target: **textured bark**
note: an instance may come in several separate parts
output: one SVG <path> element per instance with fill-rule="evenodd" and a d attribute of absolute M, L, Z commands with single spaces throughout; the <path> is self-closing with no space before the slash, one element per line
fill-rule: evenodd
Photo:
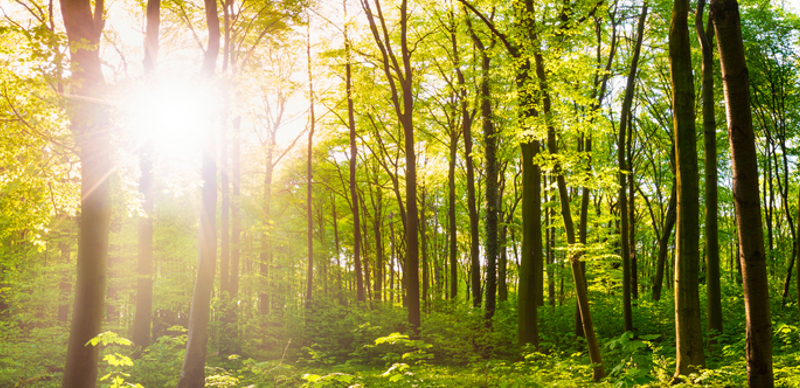
<path fill-rule="evenodd" d="M 725 96 L 733 178 L 733 194 L 737 217 L 737 229 L 739 241 L 739 258 L 743 278 L 746 320 L 746 355 L 749 387 L 773 387 L 771 315 L 758 186 L 758 165 L 750 106 L 749 79 L 744 53 L 738 4 L 736 0 L 711 0 L 710 11 L 716 33 Z"/>
<path fill-rule="evenodd" d="M 676 160 L 677 198 L 676 250 L 675 263 L 676 365 L 675 377 L 690 374 L 705 366 L 705 358 L 703 348 L 698 278 L 699 266 L 699 190 L 694 106 L 695 100 L 690 48 L 688 22 L 689 0 L 674 0 L 669 36 L 669 53 L 673 98 L 672 102 Z"/>
<path fill-rule="evenodd" d="M 204 371 L 208 338 L 208 324 L 210 317 L 210 304 L 215 270 L 217 246 L 216 235 L 216 205 L 217 199 L 216 168 L 213 131 L 209 131 L 204 142 L 201 177 L 203 181 L 199 233 L 199 256 L 197 278 L 193 294 L 189 320 L 189 327 L 186 354 L 177 388 L 192 388 L 204 386 Z M 208 48 L 206 49 L 203 66 L 203 75 L 210 81 L 213 77 L 216 59 L 219 52 L 220 30 L 217 6 L 215 0 L 205 0 L 205 9 L 209 35 Z"/>
<path fill-rule="evenodd" d="M 489 319 L 493 316 L 496 302 L 497 280 L 498 238 L 498 211 L 500 203 L 498 181 L 497 142 L 492 116 L 491 94 L 488 75 L 490 63 L 488 55 L 484 53 L 482 57 L 481 67 L 483 74 L 481 82 L 481 111 L 486 163 L 486 219 L 485 223 L 486 233 L 486 257 L 487 263 L 486 318 Z"/>
<path fill-rule="evenodd" d="M 523 189 L 522 206 L 522 222 L 523 226 L 522 251 L 520 256 L 518 298 L 518 342 L 521 346 L 528 344 L 538 347 L 539 343 L 537 306 L 535 302 L 535 295 L 534 264 L 536 260 L 542 261 L 541 206 L 541 172 L 539 166 L 533 164 L 533 159 L 538 152 L 539 146 L 538 140 L 520 144 L 522 157 L 522 185 Z"/>
<path fill-rule="evenodd" d="M 677 202 L 676 193 L 676 183 L 673 179 L 673 185 L 667 209 L 665 222 L 659 241 L 659 248 L 656 263 L 656 271 L 652 288 L 652 298 L 655 302 L 660 300 L 665 270 L 667 266 L 667 257 L 669 250 L 669 243 L 672 232 L 675 225 L 677 216 L 676 211 Z"/>
<path fill-rule="evenodd" d="M 457 236 L 456 213 L 455 184 L 455 170 L 459 133 L 454 130 L 450 136 L 450 154 L 448 164 L 448 225 L 449 263 L 450 271 L 449 284 L 450 288 L 449 293 L 449 299 L 453 300 L 457 300 L 458 287 Z"/>
<path fill-rule="evenodd" d="M 705 232 L 707 303 L 708 328 L 719 333 L 723 332 L 721 297 L 718 227 L 717 165 L 715 104 L 714 97 L 713 50 L 712 43 L 714 36 L 712 21 L 709 19 L 707 27 L 703 29 L 703 16 L 705 5 L 705 0 L 699 0 L 695 20 L 695 27 L 702 50 L 702 106 L 705 164 Z"/>
<path fill-rule="evenodd" d="M 68 110 L 71 131 L 76 142 L 81 163 L 81 195 L 77 268 L 76 291 L 62 387 L 67 388 L 94 387 L 97 379 L 98 347 L 85 345 L 89 340 L 99 334 L 105 305 L 108 252 L 108 240 L 111 210 L 108 179 L 110 160 L 110 121 L 102 106 L 93 101 L 102 100 L 101 89 L 104 82 L 101 70 L 98 47 L 104 22 L 102 18 L 104 10 L 103 0 L 96 0 L 93 14 L 90 0 L 61 0 L 61 8 L 69 43 L 75 50 L 70 50 L 72 77 L 72 94 L 86 98 L 76 98 L 69 101 Z"/>
<path fill-rule="evenodd" d="M 619 187 L 618 193 L 620 220 L 620 243 L 623 271 L 623 311 L 624 331 L 634 331 L 631 301 L 631 248 L 629 240 L 630 236 L 627 195 L 628 186 L 626 182 L 626 176 L 632 168 L 626 162 L 626 136 L 628 132 L 629 119 L 635 88 L 635 83 L 644 30 L 644 26 L 647 14 L 647 4 L 645 3 L 642 8 L 637 29 L 637 36 L 627 80 L 626 89 L 622 105 L 618 141 Z"/>
<path fill-rule="evenodd" d="M 476 199 L 474 169 L 472 153 L 472 141 L 471 120 L 470 116 L 466 110 L 466 101 L 462 102 L 462 126 L 465 148 L 465 158 L 467 185 L 467 204 L 470 223 L 470 274 L 473 308 L 479 308 L 482 302 L 481 293 L 480 268 L 479 253 L 479 224 Z M 487 308 L 487 316 L 491 317 L 488 307 Z M 494 306 L 492 306 L 492 315 Z"/>

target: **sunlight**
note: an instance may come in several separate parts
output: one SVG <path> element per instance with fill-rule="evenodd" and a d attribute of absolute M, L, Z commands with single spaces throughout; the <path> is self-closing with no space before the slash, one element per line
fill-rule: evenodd
<path fill-rule="evenodd" d="M 204 136 L 211 128 L 211 112 L 218 107 L 209 88 L 187 82 L 163 81 L 153 88 L 143 89 L 129 97 L 125 106 L 129 116 L 132 133 L 139 145 L 150 141 L 154 144 L 155 152 L 168 159 L 199 161 L 199 156 Z"/>

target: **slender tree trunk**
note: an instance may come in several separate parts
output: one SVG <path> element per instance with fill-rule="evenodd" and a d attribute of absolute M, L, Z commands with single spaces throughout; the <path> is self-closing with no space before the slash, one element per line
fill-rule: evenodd
<path fill-rule="evenodd" d="M 337 299 L 340 304 L 345 304 L 345 299 L 343 293 L 342 275 L 343 269 L 341 264 L 340 251 L 340 245 L 338 229 L 338 220 L 336 208 L 336 202 L 334 197 L 332 195 L 332 213 L 333 217 L 332 222 L 334 230 L 335 253 L 337 269 Z"/>
<path fill-rule="evenodd" d="M 348 111 L 348 122 L 350 145 L 350 159 L 349 163 L 350 181 L 350 192 L 352 204 L 352 209 L 354 229 L 354 243 L 353 256 L 356 275 L 356 298 L 358 302 L 365 302 L 365 296 L 362 273 L 361 252 L 361 237 L 360 218 L 358 206 L 358 198 L 356 175 L 357 148 L 356 143 L 356 129 L 354 115 L 354 105 L 352 97 L 351 52 L 350 42 L 347 32 L 347 24 L 345 24 L 345 48 L 347 61 L 345 65 L 346 77 L 346 91 Z M 346 0 L 343 4 L 346 16 Z"/>
<path fill-rule="evenodd" d="M 72 77 L 75 83 L 71 94 L 88 98 L 74 98 L 69 101 L 68 112 L 71 121 L 70 128 L 77 145 L 79 158 L 82 163 L 81 174 L 81 194 L 76 291 L 62 388 L 94 387 L 97 379 L 98 347 L 85 345 L 89 340 L 100 333 L 106 292 L 109 230 L 111 211 L 108 177 L 110 162 L 110 122 L 102 106 L 92 101 L 102 99 L 100 88 L 104 82 L 101 69 L 98 47 L 103 27 L 104 0 L 96 0 L 93 14 L 90 0 L 61 0 L 61 8 L 69 43 L 75 50 L 70 50 Z"/>
<path fill-rule="evenodd" d="M 423 308 L 427 313 L 429 306 L 428 300 L 429 286 L 429 276 L 428 265 L 429 261 L 427 249 L 427 218 L 425 214 L 426 208 L 426 191 L 423 185 L 421 192 L 420 227 L 419 234 L 420 232 L 420 246 L 422 262 L 422 294 Z"/>
<path fill-rule="evenodd" d="M 313 81 L 311 57 L 310 28 L 310 19 L 307 29 L 307 67 L 309 83 L 309 111 L 310 115 L 307 151 L 307 196 L 306 201 L 307 209 L 307 243 L 308 261 L 307 276 L 306 299 L 306 307 L 310 308 L 313 300 L 313 277 L 314 271 L 313 230 L 312 193 L 313 171 L 312 167 L 313 147 L 313 137 L 315 129 L 314 98 Z M 357 207 L 357 202 L 354 201 L 354 207 Z"/>
<path fill-rule="evenodd" d="M 710 11 L 717 38 L 727 112 L 733 175 L 733 195 L 738 217 L 737 225 L 744 290 L 746 322 L 746 353 L 749 387 L 770 387 L 774 385 L 772 365 L 772 337 L 769 293 L 758 187 L 758 167 L 750 106 L 749 79 L 744 53 L 738 4 L 736 0 L 711 0 Z"/>
<path fill-rule="evenodd" d="M 673 228 L 675 224 L 677 215 L 676 210 L 677 203 L 676 190 L 677 183 L 673 179 L 673 185 L 667 209 L 665 223 L 659 241 L 659 248 L 656 263 L 656 270 L 652 290 L 652 298 L 655 302 L 660 300 L 663 283 L 665 269 L 667 266 L 667 258 L 669 251 L 669 243 Z"/>
<path fill-rule="evenodd" d="M 632 314 L 631 293 L 631 256 L 629 238 L 630 229 L 628 225 L 629 221 L 628 212 L 626 175 L 631 167 L 626 164 L 626 152 L 625 148 L 632 102 L 635 90 L 635 83 L 644 30 L 644 26 L 647 14 L 647 4 L 645 3 L 642 7 L 637 30 L 637 39 L 635 44 L 622 107 L 619 130 L 618 145 L 619 181 L 619 196 L 620 234 L 621 238 L 620 243 L 623 271 L 623 309 L 624 331 L 634 331 Z"/>
<path fill-rule="evenodd" d="M 373 0 L 377 12 L 373 13 L 368 0 L 362 0 L 362 4 L 369 22 L 371 31 L 376 43 L 381 51 L 384 72 L 392 90 L 392 101 L 404 135 L 405 165 L 405 189 L 407 209 L 405 227 L 405 262 L 403 270 L 403 277 L 407 295 L 408 321 L 416 337 L 419 333 L 420 321 L 419 266 L 419 214 L 417 204 L 417 180 L 413 117 L 414 100 L 413 87 L 413 74 L 411 60 L 412 50 L 409 46 L 408 40 L 409 16 L 407 0 L 402 1 L 400 7 L 400 61 L 392 50 L 379 0 Z M 384 34 L 383 40 L 374 16 L 377 16 Z M 391 67 L 390 62 L 401 65 Z"/>
<path fill-rule="evenodd" d="M 486 231 L 486 259 L 487 263 L 486 290 L 486 319 L 493 318 L 496 302 L 497 280 L 498 238 L 498 214 L 500 203 L 498 181 L 497 140 L 493 122 L 491 100 L 491 93 L 489 81 L 490 60 L 487 54 L 482 50 L 481 61 L 482 78 L 480 87 L 482 124 L 484 135 L 484 147 L 486 162 L 486 219 L 485 223 Z"/>
<path fill-rule="evenodd" d="M 204 374 L 211 297 L 215 269 L 217 245 L 216 238 L 216 203 L 217 199 L 216 168 L 214 145 L 214 131 L 208 131 L 204 144 L 201 176 L 203 183 L 201 198 L 201 208 L 199 234 L 199 257 L 197 277 L 191 305 L 187 346 L 178 388 L 187 388 L 202 387 L 204 383 Z M 203 74 L 209 82 L 213 78 L 216 59 L 219 53 L 220 31 L 217 4 L 214 0 L 205 0 L 205 7 L 209 36 L 208 46 L 205 53 L 203 65 Z"/>
<path fill-rule="evenodd" d="M 705 0 L 699 0 L 695 20 L 695 28 L 702 48 L 702 104 L 705 163 L 705 232 L 707 300 L 708 328 L 719 333 L 723 332 L 722 308 L 721 301 L 720 266 L 717 212 L 718 214 L 716 137 L 716 122 L 714 108 L 715 104 L 714 96 L 713 51 L 712 42 L 714 38 L 713 22 L 709 19 L 707 26 L 704 31 L 703 24 L 703 16 L 705 5 Z"/>
<path fill-rule="evenodd" d="M 462 126 L 465 148 L 465 159 L 467 183 L 468 204 L 468 209 L 470 224 L 470 255 L 471 261 L 470 273 L 473 307 L 478 309 L 481 305 L 481 290 L 480 271 L 479 248 L 479 225 L 477 208 L 476 204 L 475 181 L 472 150 L 471 118 L 466 108 L 467 101 L 462 101 Z M 487 305 L 487 316 L 491 316 Z M 494 306 L 492 306 L 492 315 Z"/>
<path fill-rule="evenodd" d="M 588 299 L 588 288 L 583 270 L 581 259 L 584 251 L 579 250 L 569 254 L 573 277 L 576 288 L 577 300 L 581 315 L 583 327 L 591 362 L 593 366 L 593 377 L 596 382 L 606 376 L 596 336 L 594 330 Z M 561 209 L 562 218 L 569 246 L 575 246 L 576 241 L 570 206 L 570 200 L 566 185 L 565 178 L 557 163 L 555 170 Z M 537 52 L 534 57 L 536 73 L 542 93 L 542 106 L 545 117 L 549 117 L 552 113 L 547 80 L 543 56 Z M 557 156 L 558 150 L 555 135 L 555 130 L 552 123 L 548 122 L 548 137 L 547 142 L 548 150 L 551 156 Z"/>
<path fill-rule="evenodd" d="M 675 262 L 676 364 L 675 378 L 692 373 L 705 366 L 705 359 L 703 347 L 698 279 L 699 263 L 699 193 L 694 105 L 695 100 L 690 48 L 688 22 L 689 0 L 674 0 L 669 36 L 669 54 L 673 97 L 672 101 L 676 159 L 677 201 L 676 251 Z"/>
<path fill-rule="evenodd" d="M 149 346 L 151 337 L 152 306 L 153 266 L 153 198 L 154 193 L 152 163 L 153 165 L 152 151 L 153 145 L 149 140 L 142 148 L 140 156 L 140 165 L 141 173 L 139 189 L 143 197 L 143 203 L 144 217 L 140 218 L 138 224 L 138 251 L 136 309 L 134 321 L 133 343 L 143 349 Z M 153 76 L 156 66 L 159 42 L 160 12 L 160 0 L 148 0 L 147 6 L 144 68 L 149 77 Z"/>
<path fill-rule="evenodd" d="M 384 299 L 382 296 L 384 276 L 384 251 L 382 231 L 383 222 L 382 197 L 382 191 L 378 183 L 376 175 L 374 184 L 377 189 L 377 201 L 375 211 L 374 226 L 374 230 L 376 245 L 376 259 L 375 270 L 374 293 L 375 298 L 382 301 Z"/>
<path fill-rule="evenodd" d="M 453 130 L 450 136 L 450 154 L 448 164 L 448 238 L 449 248 L 450 284 L 449 299 L 453 300 L 457 299 L 458 286 L 457 237 L 456 215 L 455 176 L 456 154 L 459 135 L 457 131 Z"/>

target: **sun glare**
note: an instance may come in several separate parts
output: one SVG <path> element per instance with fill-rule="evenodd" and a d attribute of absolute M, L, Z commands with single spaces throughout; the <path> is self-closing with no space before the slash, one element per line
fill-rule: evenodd
<path fill-rule="evenodd" d="M 205 86 L 183 82 L 162 82 L 157 85 L 142 89 L 130 97 L 126 106 L 130 116 L 131 129 L 138 143 L 152 142 L 156 152 L 168 159 L 193 160 L 198 161 L 203 139 L 210 129 L 213 118 L 212 112 L 219 106 L 214 103 L 213 95 Z"/>

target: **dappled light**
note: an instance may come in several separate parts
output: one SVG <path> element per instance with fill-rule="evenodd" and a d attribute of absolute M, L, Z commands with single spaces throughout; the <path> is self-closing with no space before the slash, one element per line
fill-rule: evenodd
<path fill-rule="evenodd" d="M 560 1 L 420 0 L 268 1 L 236 0 L 0 0 L 0 388 L 160 388 L 619 387 L 800 387 L 800 15 L 795 0 Z"/>

